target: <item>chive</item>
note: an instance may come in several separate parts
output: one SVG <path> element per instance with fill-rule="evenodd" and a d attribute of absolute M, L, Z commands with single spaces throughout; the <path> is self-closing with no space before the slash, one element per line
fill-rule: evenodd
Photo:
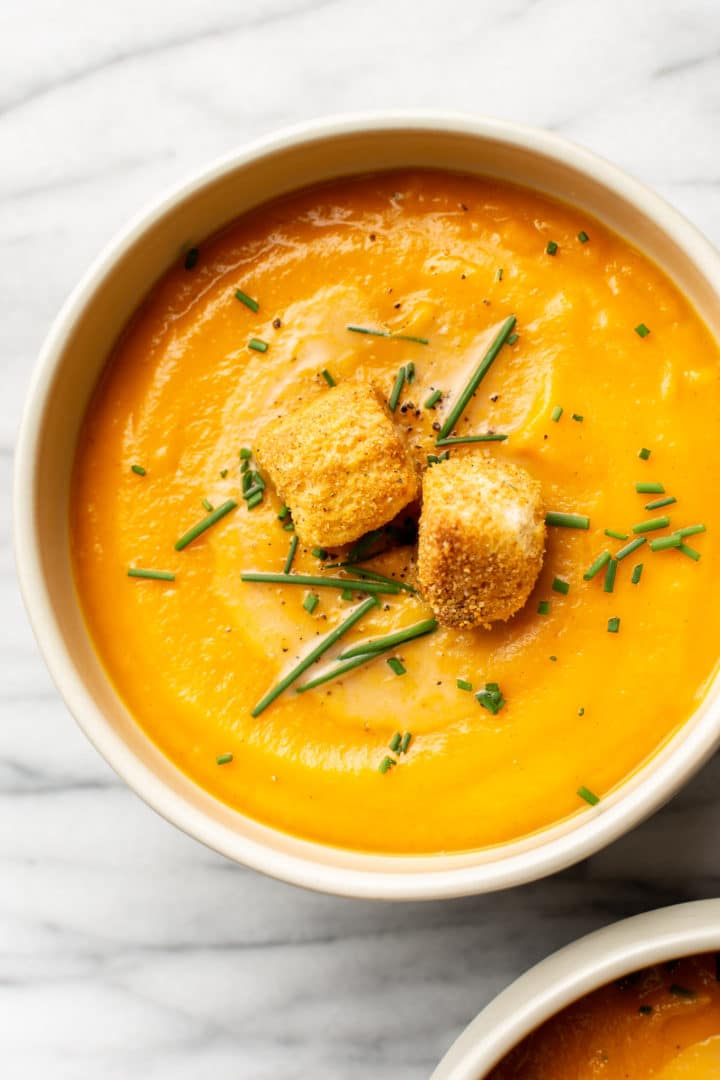
<path fill-rule="evenodd" d="M 249 498 L 247 500 L 247 507 L 248 511 L 251 511 L 263 501 L 263 494 L 261 490 L 259 490 Z"/>
<path fill-rule="evenodd" d="M 646 537 L 642 536 L 634 539 L 617 551 L 614 556 L 617 561 L 620 561 L 630 554 L 646 542 Z"/>
<path fill-rule="evenodd" d="M 584 244 L 589 241 L 589 237 L 587 233 L 583 230 L 578 233 L 577 237 L 580 243 Z"/>
<path fill-rule="evenodd" d="M 244 494 L 253 486 L 253 475 L 252 471 L 248 471 L 243 474 L 242 479 L 242 490 Z"/>
<path fill-rule="evenodd" d="M 200 503 L 207 512 L 212 512 L 213 506 L 207 498 L 203 498 Z"/>
<path fill-rule="evenodd" d="M 597 805 L 600 801 L 599 797 L 583 784 L 577 791 L 577 795 L 592 806 Z"/>
<path fill-rule="evenodd" d="M 480 705 L 495 715 L 503 708 L 506 703 L 497 683 L 486 683 L 484 690 L 479 691 L 475 696 Z"/>
<path fill-rule="evenodd" d="M 328 557 L 328 552 L 324 548 L 316 547 L 311 550 L 311 554 L 315 557 L 321 560 L 326 560 Z"/>
<path fill-rule="evenodd" d="M 409 362 L 406 366 L 406 380 L 409 385 L 413 383 L 415 376 L 415 366 L 413 362 Z"/>
<path fill-rule="evenodd" d="M 435 405 L 442 399 L 442 391 L 435 389 L 431 394 L 424 403 L 424 407 L 430 409 L 434 409 Z"/>
<path fill-rule="evenodd" d="M 239 458 L 242 460 L 249 460 L 252 456 L 252 450 L 246 447 L 242 447 L 239 452 Z"/>
<path fill-rule="evenodd" d="M 345 601 L 353 601 L 353 593 L 351 588 L 343 588 L 341 592 L 341 599 Z"/>
<path fill-rule="evenodd" d="M 248 342 L 247 347 L 254 350 L 259 352 L 264 353 L 268 350 L 268 344 L 264 341 L 260 339 L 256 338 L 251 338 Z"/>
<path fill-rule="evenodd" d="M 279 521 L 284 521 L 290 514 L 290 510 L 284 503 L 280 509 L 277 516 Z"/>
<path fill-rule="evenodd" d="M 631 580 L 633 584 L 638 584 L 641 578 L 642 573 L 644 564 L 640 563 L 642 564 L 638 564 L 634 567 Z"/>
<path fill-rule="evenodd" d="M 464 444 L 503 441 L 508 439 L 508 434 L 490 433 L 483 434 L 441 438 L 436 438 L 436 446 L 441 447 L 446 447 Z"/>
<path fill-rule="evenodd" d="M 192 269 L 197 265 L 199 254 L 199 249 L 196 247 L 192 247 L 186 253 L 184 259 L 184 267 L 187 271 Z"/>
<path fill-rule="evenodd" d="M 283 527 L 284 531 L 288 531 L 291 532 L 295 530 L 295 526 L 293 521 L 288 521 Z"/>
<path fill-rule="evenodd" d="M 552 410 L 551 415 L 551 421 L 558 423 L 564 411 L 561 406 L 556 405 Z"/>
<path fill-rule="evenodd" d="M 519 333 L 513 332 L 508 336 L 507 341 L 507 345 L 512 345 L 516 343 L 519 339 Z"/>
<path fill-rule="evenodd" d="M 654 510 L 669 505 L 673 504 L 677 501 L 676 497 L 670 496 L 645 504 L 645 510 Z"/>
<path fill-rule="evenodd" d="M 545 249 L 546 253 L 552 256 L 555 256 L 558 250 L 558 244 L 553 241 L 549 241 Z"/>
<path fill-rule="evenodd" d="M 552 590 L 565 595 L 569 594 L 570 584 L 568 582 L 555 576 L 553 580 L 552 585 Z"/>
<path fill-rule="evenodd" d="M 516 324 L 516 315 L 510 315 L 504 322 L 498 331 L 478 366 L 475 370 L 444 423 L 440 432 L 440 437 L 445 438 L 452 431 L 467 405 L 499 353 Z"/>
<path fill-rule="evenodd" d="M 247 460 L 242 460 L 241 465 L 241 473 L 245 475 L 248 471 L 250 464 L 249 460 L 245 459 Z"/>
<path fill-rule="evenodd" d="M 457 688 L 466 691 L 472 691 L 472 683 L 466 680 L 458 678 L 456 681 Z"/>
<path fill-rule="evenodd" d="M 399 659 L 392 657 L 386 660 L 387 665 L 388 665 L 397 677 L 406 674 L 406 669 Z"/>
<path fill-rule="evenodd" d="M 436 619 L 427 619 L 405 629 L 367 641 L 352 647 L 340 654 L 339 659 L 347 659 L 364 653 L 373 652 L 373 653 L 405 643 L 435 631 L 438 625 Z"/>
<path fill-rule="evenodd" d="M 236 299 L 242 303 L 255 313 L 259 310 L 259 303 L 247 294 L 242 289 L 237 289 L 235 293 Z"/>
<path fill-rule="evenodd" d="M 688 999 L 694 999 L 696 995 L 695 991 L 682 985 L 674 983 L 669 987 L 669 991 L 672 995 Z"/>
<path fill-rule="evenodd" d="M 223 754 L 216 756 L 216 764 L 221 766 L 227 764 L 231 763 L 233 760 L 233 753 L 223 753 Z"/>
<path fill-rule="evenodd" d="M 687 544 L 682 543 L 678 546 L 677 550 L 695 561 L 699 561 L 701 557 L 701 554 Z"/>
<path fill-rule="evenodd" d="M 175 550 L 179 551 L 185 548 L 207 530 L 230 512 L 237 507 L 237 503 L 234 499 L 229 499 L 222 504 L 194 526 L 181 536 L 175 544 Z"/>
<path fill-rule="evenodd" d="M 295 693 L 302 693 L 339 678 L 345 673 L 370 661 L 377 658 L 380 654 L 367 654 L 336 665 L 313 679 L 296 687 Z"/>
<path fill-rule="evenodd" d="M 175 574 L 171 572 L 131 567 L 132 568 L 128 568 L 127 574 L 129 577 L 165 581 L 175 581 Z"/>
<path fill-rule="evenodd" d="M 636 482 L 635 487 L 636 492 L 639 493 L 664 494 L 665 490 L 663 484 L 655 482 Z"/>
<path fill-rule="evenodd" d="M 672 535 L 655 539 L 651 539 L 649 543 L 650 549 L 654 551 L 659 551 L 673 548 L 680 547 L 682 543 L 682 538 L 673 533 Z"/>
<path fill-rule="evenodd" d="M 283 574 L 289 574 L 299 542 L 297 536 L 293 536 L 290 542 L 288 554 L 285 562 Z"/>
<path fill-rule="evenodd" d="M 308 593 L 303 602 L 303 607 L 308 613 L 312 614 L 319 603 L 319 597 L 313 593 Z"/>
<path fill-rule="evenodd" d="M 428 339 L 421 337 L 367 328 L 351 325 L 345 326 L 348 331 L 367 335 L 419 343 L 425 345 L 429 344 Z"/>
<path fill-rule="evenodd" d="M 348 554 L 346 562 L 349 563 L 360 561 L 378 540 L 382 537 L 383 533 L 381 529 L 376 529 L 368 532 L 355 543 Z"/>
<path fill-rule="evenodd" d="M 611 555 L 609 551 L 605 551 L 595 560 L 584 574 L 584 580 L 592 580 L 599 572 L 611 559 Z"/>
<path fill-rule="evenodd" d="M 395 411 L 402 391 L 406 376 L 406 370 L 405 366 L 401 366 L 397 374 L 388 402 L 388 407 L 391 412 Z"/>
<path fill-rule="evenodd" d="M 537 613 L 544 616 L 549 614 L 551 609 L 551 605 L 549 601 L 545 600 L 541 600 L 538 605 Z"/>
<path fill-rule="evenodd" d="M 632 527 L 634 533 L 643 533 L 667 527 L 670 523 L 669 517 L 665 516 L 655 518 L 646 520 L 637 524 Z"/>
<path fill-rule="evenodd" d="M 609 529 L 605 529 L 604 532 L 605 535 L 611 538 L 622 540 L 628 540 L 629 538 L 628 534 L 622 533 L 618 531 Z"/>
<path fill-rule="evenodd" d="M 413 593 L 418 591 L 408 583 L 387 576 L 380 573 L 362 568 L 350 563 L 340 563 L 339 566 L 344 568 L 352 567 L 354 573 L 363 578 L 392 585 L 399 589 Z"/>
<path fill-rule="evenodd" d="M 286 675 L 270 690 L 263 697 L 252 710 L 252 717 L 256 718 L 306 670 L 321 656 L 343 635 L 377 604 L 374 597 L 368 597 L 336 627 L 328 634 Z"/>
<path fill-rule="evenodd" d="M 495 277 L 496 281 L 501 282 L 503 278 L 503 268 L 499 268 L 496 272 L 496 276 Z"/>
<path fill-rule="evenodd" d="M 321 373 L 324 380 L 325 380 L 329 387 L 333 387 L 337 385 L 335 380 L 327 369 L 323 369 Z"/>
<path fill-rule="evenodd" d="M 398 752 L 402 742 L 402 732 L 395 732 L 390 741 L 388 747 L 392 752 L 396 753 Z"/>
<path fill-rule="evenodd" d="M 650 334 L 650 330 L 644 323 L 640 323 L 634 328 L 636 333 L 642 338 L 644 338 Z"/>
<path fill-rule="evenodd" d="M 378 770 L 382 775 L 386 773 L 397 763 L 394 759 L 388 756 L 386 756 L 379 765 Z"/>
<path fill-rule="evenodd" d="M 579 422 L 583 422 L 585 417 L 581 414 L 573 413 L 571 417 L 573 421 Z"/>
<path fill-rule="evenodd" d="M 407 753 L 410 743 L 412 739 L 412 733 L 406 731 L 403 736 L 402 741 L 400 748 L 400 753 L 405 754 Z"/>
<path fill-rule="evenodd" d="M 248 472 L 248 480 L 243 479 L 243 488 L 242 497 L 244 500 L 248 500 L 254 496 L 259 494 L 262 496 L 265 487 L 253 482 L 253 474 Z"/>
<path fill-rule="evenodd" d="M 570 528 L 589 529 L 590 523 L 589 517 L 582 515 L 566 513 L 562 512 L 548 511 L 545 517 L 545 524 L 552 526 L 565 527 Z"/>
<path fill-rule="evenodd" d="M 612 557 L 607 566 L 604 583 L 603 591 L 607 593 L 612 593 L 614 590 L 614 586 L 617 569 L 617 560 Z"/>
<path fill-rule="evenodd" d="M 131 467 L 131 471 L 136 474 L 140 476 L 146 476 L 146 469 L 139 465 L 133 464 Z"/>
<path fill-rule="evenodd" d="M 684 537 L 698 534 L 706 531 L 706 526 L 703 524 L 699 524 L 681 528 L 675 531 L 677 535 Z"/>
<path fill-rule="evenodd" d="M 638 457 L 644 460 L 648 460 L 651 454 L 651 450 L 647 448 L 643 447 L 638 453 Z"/>
<path fill-rule="evenodd" d="M 620 617 L 613 617 L 608 620 L 607 629 L 608 633 L 618 633 L 620 626 Z"/>

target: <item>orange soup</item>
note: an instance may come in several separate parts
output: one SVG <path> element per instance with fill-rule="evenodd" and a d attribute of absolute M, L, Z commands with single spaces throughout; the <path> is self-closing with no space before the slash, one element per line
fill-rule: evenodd
<path fill-rule="evenodd" d="M 601 800 L 655 753 L 701 702 L 715 670 L 720 613 L 717 545 L 720 507 L 711 487 L 719 465 L 720 382 L 717 346 L 693 308 L 656 265 L 588 215 L 532 191 L 480 178 L 427 170 L 350 178 L 292 195 L 248 213 L 185 255 L 155 286 L 115 347 L 89 408 L 77 450 L 71 501 L 71 538 L 77 589 L 98 654 L 133 716 L 164 753 L 195 782 L 243 814 L 302 837 L 358 850 L 412 854 L 476 849 L 520 838 L 573 815 L 602 812 Z M 522 466 L 540 486 L 549 521 L 542 573 L 522 612 L 485 630 L 439 627 L 298 694 L 299 687 L 332 670 L 339 654 L 356 644 L 432 620 L 433 612 L 415 587 L 414 505 L 376 536 L 330 552 L 297 542 L 292 519 L 253 454 L 262 426 L 350 382 L 372 382 L 389 402 L 400 380 L 390 416 L 423 474 L 440 457 L 472 455 Z M 444 421 L 510 315 L 516 320 L 454 429 L 456 436 L 491 434 L 493 441 L 437 446 Z M 378 602 L 303 674 L 258 713 L 256 705 L 368 598 L 357 583 L 375 574 Z M 354 579 L 350 589 L 241 579 L 245 571 L 281 573 Z"/>
<path fill-rule="evenodd" d="M 644 970 L 591 993 L 550 1020 L 515 1048 L 491 1074 L 489 1080 L 585 1080 L 597 1076 L 607 1080 L 716 1080 L 720 1075 L 720 973 L 716 956 L 698 956 Z"/>

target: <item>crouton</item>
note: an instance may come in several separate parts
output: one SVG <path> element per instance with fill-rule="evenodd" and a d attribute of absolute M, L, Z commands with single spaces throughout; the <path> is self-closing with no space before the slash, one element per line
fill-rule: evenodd
<path fill-rule="evenodd" d="M 278 493 L 291 510 L 297 534 L 304 543 L 330 547 L 351 543 L 367 532 L 386 524 L 417 496 L 418 479 L 404 442 L 373 388 L 369 384 L 346 382 L 324 392 L 309 403 L 268 424 L 257 436 L 254 449 L 260 465 L 266 470 Z"/>
<path fill-rule="evenodd" d="M 518 466 L 502 463 L 485 456 L 468 455 L 447 460 L 428 469 L 423 479 L 423 506 L 420 519 L 418 549 L 418 578 L 424 595 L 441 623 L 454 628 L 489 627 L 493 621 L 509 619 L 525 604 L 542 567 L 546 532 L 540 483 Z"/>

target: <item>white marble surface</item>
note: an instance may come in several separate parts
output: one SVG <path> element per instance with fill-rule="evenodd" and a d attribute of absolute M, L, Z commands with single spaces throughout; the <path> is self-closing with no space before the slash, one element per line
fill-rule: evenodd
<path fill-rule="evenodd" d="M 719 895 L 720 764 L 716 760 L 655 819 L 589 862 L 551 880 L 503 895 L 428 905 L 375 905 L 310 895 L 234 867 L 176 832 L 127 791 L 76 730 L 39 659 L 14 583 L 9 520 L 11 448 L 28 375 L 51 318 L 82 269 L 125 219 L 166 185 L 249 137 L 324 112 L 393 105 L 453 107 L 545 125 L 592 147 L 655 186 L 713 238 L 720 242 L 720 4 L 715 0 L 391 0 L 126 0 L 118 5 L 79 0 L 5 0 L 0 7 L 0 477 L 4 504 L 0 525 L 0 622 L 0 1072 L 5 1080 L 194 1080 L 199 1077 L 421 1080 L 479 1006 L 530 963 L 579 934 L 624 915 L 685 898 Z"/>

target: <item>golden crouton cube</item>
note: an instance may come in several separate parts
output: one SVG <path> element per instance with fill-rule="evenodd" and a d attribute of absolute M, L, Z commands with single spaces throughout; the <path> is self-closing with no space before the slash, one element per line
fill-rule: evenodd
<path fill-rule="evenodd" d="M 416 497 L 418 485 L 417 475 L 404 442 L 373 388 L 365 383 L 346 382 L 324 392 L 309 403 L 269 423 L 256 437 L 255 450 L 258 461 L 268 474 L 279 495 L 291 510 L 297 534 L 304 543 L 333 547 L 353 542 L 368 531 L 385 525 Z"/>
<path fill-rule="evenodd" d="M 510 619 L 526 602 L 542 567 L 546 535 L 545 518 L 540 483 L 518 466 L 500 462 L 484 455 L 470 454 L 449 459 L 426 470 L 423 482 L 423 504 L 419 527 L 418 556 L 418 578 L 425 598 L 442 624 L 455 628 L 488 627 L 493 621 Z"/>

